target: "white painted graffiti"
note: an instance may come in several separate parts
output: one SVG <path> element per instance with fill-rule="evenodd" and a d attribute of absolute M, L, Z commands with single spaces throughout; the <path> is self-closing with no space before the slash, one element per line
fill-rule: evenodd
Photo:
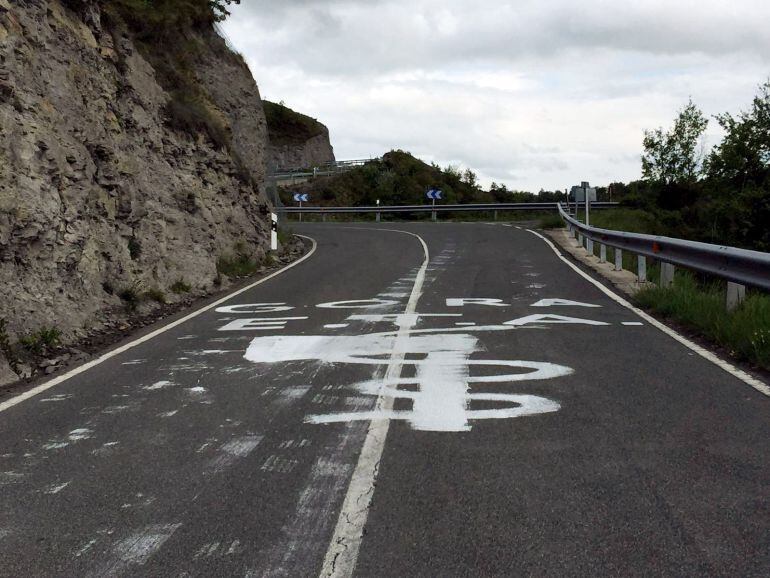
<path fill-rule="evenodd" d="M 379 410 L 336 413 L 309 416 L 306 421 L 317 424 L 380 419 L 407 420 L 414 429 L 429 431 L 462 431 L 470 429 L 469 420 L 512 418 L 559 411 L 559 403 L 543 397 L 531 395 L 470 392 L 471 385 L 485 383 L 501 383 L 548 379 L 571 374 L 572 368 L 547 362 L 508 360 L 471 359 L 471 355 L 480 351 L 478 338 L 468 334 L 439 334 L 402 337 L 394 333 L 351 336 L 269 336 L 253 339 L 245 355 L 247 361 L 269 363 L 308 360 L 330 363 L 384 365 L 391 356 L 410 356 L 402 364 L 415 366 L 416 377 L 366 381 L 352 385 L 358 392 L 377 396 L 412 400 L 411 410 Z M 502 375 L 470 375 L 471 367 L 492 366 L 526 371 L 506 373 Z M 475 402 L 499 402 L 508 406 L 495 409 L 475 409 L 470 406 Z M 418 386 L 416 391 L 399 389 L 404 386 Z"/>

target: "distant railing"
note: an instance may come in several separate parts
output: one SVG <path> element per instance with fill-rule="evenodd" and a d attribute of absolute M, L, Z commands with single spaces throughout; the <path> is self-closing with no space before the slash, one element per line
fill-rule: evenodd
<path fill-rule="evenodd" d="M 282 211 L 289 213 L 319 214 L 356 213 L 406 213 L 469 212 L 512 211 L 556 211 L 559 203 L 553 202 L 535 203 L 498 203 L 476 204 L 426 205 L 367 206 L 310 206 L 294 207 L 286 206 L 282 207 Z M 591 208 L 596 209 L 610 208 L 618 205 L 618 203 L 599 202 L 591 204 Z"/>
<path fill-rule="evenodd" d="M 615 270 L 622 270 L 622 250 L 637 255 L 637 276 L 640 282 L 646 281 L 646 258 L 651 257 L 661 262 L 660 286 L 669 286 L 673 281 L 676 265 L 727 280 L 727 307 L 732 310 L 745 296 L 745 285 L 770 290 L 770 253 L 756 251 L 667 237 L 610 230 L 590 226 L 580 222 L 566 212 L 560 203 L 559 212 L 572 235 L 577 235 L 580 246 L 584 243 L 588 252 L 594 254 L 593 242 L 599 243 L 600 262 L 606 262 L 606 246 L 615 248 Z M 591 203 L 591 209 L 595 208 L 598 203 Z"/>
<path fill-rule="evenodd" d="M 357 167 L 365 165 L 366 163 L 377 159 L 354 159 L 352 160 L 331 161 L 312 167 L 293 167 L 289 168 L 283 167 L 276 169 L 273 173 L 268 175 L 268 179 L 272 179 L 276 181 L 282 181 L 298 179 L 305 179 L 317 176 L 329 176 L 338 173 L 347 171 Z"/>

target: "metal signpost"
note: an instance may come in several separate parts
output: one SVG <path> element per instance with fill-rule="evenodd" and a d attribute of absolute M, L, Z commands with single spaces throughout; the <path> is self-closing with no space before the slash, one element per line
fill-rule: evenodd
<path fill-rule="evenodd" d="M 293 198 L 295 202 L 299 202 L 300 210 L 302 207 L 302 202 L 309 202 L 309 193 L 294 193 Z M 299 221 L 302 222 L 302 214 L 300 211 L 299 216 Z"/>
<path fill-rule="evenodd" d="M 442 199 L 442 191 L 438 189 L 429 189 L 426 194 L 428 199 L 432 199 L 432 206 L 435 207 L 435 202 L 437 199 L 440 200 Z M 435 209 L 431 214 L 432 221 L 437 221 L 436 213 Z"/>

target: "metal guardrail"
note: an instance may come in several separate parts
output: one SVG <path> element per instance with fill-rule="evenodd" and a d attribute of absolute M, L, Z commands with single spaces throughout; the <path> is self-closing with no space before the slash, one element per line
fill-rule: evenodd
<path fill-rule="evenodd" d="M 719 277 L 739 286 L 752 286 L 770 291 L 770 253 L 756 251 L 667 237 L 610 230 L 586 225 L 567 214 L 559 203 L 559 212 L 571 231 L 586 239 L 589 252 L 593 253 L 592 241 L 600 244 L 600 260 L 606 260 L 605 246 L 616 248 L 615 263 L 616 270 L 622 269 L 622 251 L 627 251 L 640 256 L 639 267 L 639 281 L 646 281 L 646 257 L 653 258 L 668 266 L 661 270 L 661 285 L 668 285 L 673 281 L 674 265 Z M 728 286 L 728 308 L 741 300 L 746 289 Z M 732 290 L 736 295 L 731 304 L 730 294 Z"/>
<path fill-rule="evenodd" d="M 272 174 L 268 175 L 268 179 L 281 180 L 291 180 L 299 178 L 305 178 L 317 176 L 327 176 L 350 170 L 357 167 L 365 165 L 366 163 L 377 159 L 352 159 L 354 160 L 331 161 L 323 163 L 313 167 L 296 167 L 288 168 L 282 167 L 275 170 Z"/>
<path fill-rule="evenodd" d="M 361 213 L 427 213 L 450 212 L 519 211 L 523 210 L 536 211 L 556 211 L 559 203 L 553 202 L 547 203 L 504 203 L 482 204 L 424 205 L 369 206 L 326 207 L 322 206 L 282 207 L 282 211 L 287 213 L 316 214 Z M 611 208 L 619 204 L 614 202 L 596 202 L 590 206 L 595 209 Z"/>

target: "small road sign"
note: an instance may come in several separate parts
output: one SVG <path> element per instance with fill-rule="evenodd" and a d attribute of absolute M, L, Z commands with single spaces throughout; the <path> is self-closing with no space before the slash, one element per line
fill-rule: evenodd
<path fill-rule="evenodd" d="M 427 198 L 433 200 L 441 200 L 442 198 L 442 191 L 438 189 L 432 189 L 428 191 L 427 192 Z"/>
<path fill-rule="evenodd" d="M 309 200 L 309 194 L 307 193 L 295 193 L 293 196 L 294 201 L 299 202 L 308 202 Z"/>

